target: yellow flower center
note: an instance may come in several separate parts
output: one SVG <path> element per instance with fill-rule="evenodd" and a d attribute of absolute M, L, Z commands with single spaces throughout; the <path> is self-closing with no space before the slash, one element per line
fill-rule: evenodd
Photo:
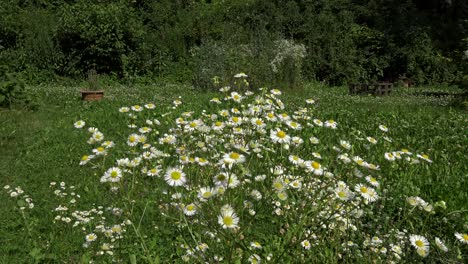
<path fill-rule="evenodd" d="M 234 117 L 231 119 L 235 122 L 238 122 L 239 120 L 239 118 L 238 117 Z"/>
<path fill-rule="evenodd" d="M 114 178 L 118 177 L 118 172 L 116 171 L 112 171 L 110 175 L 113 179 Z"/>
<path fill-rule="evenodd" d="M 429 156 L 425 154 L 423 154 L 422 157 L 426 159 L 429 159 Z"/>
<path fill-rule="evenodd" d="M 85 155 L 80 159 L 83 161 L 84 161 L 88 160 L 89 156 Z"/>
<path fill-rule="evenodd" d="M 463 240 L 468 241 L 468 234 L 463 234 L 462 238 L 463 236 Z"/>
<path fill-rule="evenodd" d="M 282 131 L 278 131 L 277 133 L 277 137 L 281 138 L 282 139 L 286 137 L 286 133 Z"/>
<path fill-rule="evenodd" d="M 129 139 L 130 142 L 132 143 L 136 141 L 136 137 L 134 136 L 130 136 Z"/>
<path fill-rule="evenodd" d="M 194 210 L 194 206 L 193 205 L 189 205 L 185 208 L 189 211 L 193 211 Z"/>
<path fill-rule="evenodd" d="M 280 200 L 284 200 L 288 197 L 287 196 L 285 193 L 281 192 L 277 194 L 277 195 Z"/>
<path fill-rule="evenodd" d="M 222 122 L 218 121 L 215 123 L 215 127 L 216 126 L 218 127 L 222 125 Z"/>
<path fill-rule="evenodd" d="M 221 174 L 217 176 L 218 181 L 224 181 L 226 178 L 227 177 L 223 174 Z"/>
<path fill-rule="evenodd" d="M 210 198 L 212 195 L 213 194 L 209 191 L 207 191 L 203 193 L 202 196 L 204 198 Z"/>
<path fill-rule="evenodd" d="M 360 188 L 360 192 L 363 193 L 367 193 L 368 192 L 368 188 L 363 186 L 363 187 Z"/>
<path fill-rule="evenodd" d="M 240 158 L 240 155 L 238 153 L 234 152 L 232 152 L 229 156 L 230 158 L 236 160 Z"/>
<path fill-rule="evenodd" d="M 270 118 L 273 118 L 274 116 L 274 114 L 273 113 L 269 113 L 266 115 Z"/>
<path fill-rule="evenodd" d="M 291 125 L 292 127 L 296 127 L 299 125 L 295 122 L 291 122 L 290 126 Z"/>
<path fill-rule="evenodd" d="M 195 128 L 197 126 L 196 122 L 191 122 L 190 125 L 191 128 Z"/>
<path fill-rule="evenodd" d="M 424 245 L 424 243 L 420 240 L 418 240 L 415 242 L 416 246 L 421 247 L 425 246 Z"/>
<path fill-rule="evenodd" d="M 282 189 L 283 188 L 283 184 L 280 182 L 278 181 L 274 183 L 274 188 L 278 190 Z"/>
<path fill-rule="evenodd" d="M 182 174 L 180 172 L 176 171 L 175 171 L 173 172 L 172 172 L 170 176 L 171 176 L 171 179 L 175 180 L 179 180 L 181 178 Z"/>
<path fill-rule="evenodd" d="M 258 119 L 258 121 L 257 119 L 255 123 L 258 125 L 262 125 L 263 124 L 262 120 Z"/>
<path fill-rule="evenodd" d="M 317 162 L 313 161 L 315 162 L 311 162 L 313 163 L 311 164 L 313 168 L 317 170 L 320 169 L 321 165 Z"/>
<path fill-rule="evenodd" d="M 233 224 L 233 218 L 230 216 L 224 216 L 223 219 L 223 223 L 227 226 L 232 226 Z"/>
<path fill-rule="evenodd" d="M 104 150 L 104 148 L 102 147 L 98 147 L 97 150 L 99 152 L 103 152 Z"/>
<path fill-rule="evenodd" d="M 339 197 L 342 198 L 346 197 L 346 192 L 342 191 L 339 191 L 338 194 Z"/>

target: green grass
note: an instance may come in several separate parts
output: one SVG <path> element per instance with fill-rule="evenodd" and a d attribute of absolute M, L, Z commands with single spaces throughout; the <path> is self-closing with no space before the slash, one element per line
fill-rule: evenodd
<path fill-rule="evenodd" d="M 196 227 L 174 209 L 164 209 L 169 200 L 162 192 L 173 190 L 162 180 L 155 182 L 137 178 L 127 182 L 121 195 L 110 194 L 107 186 L 99 182 L 103 172 L 112 165 L 114 160 L 128 154 L 124 142 L 132 130 L 127 127 L 128 119 L 118 111 L 119 107 L 152 102 L 158 107 L 153 114 L 144 114 L 146 119 L 159 118 L 162 122 L 159 132 L 164 133 L 182 111 L 193 111 L 197 117 L 204 108 L 209 114 L 217 109 L 209 100 L 220 93 L 200 93 L 186 86 L 159 84 L 148 86 L 117 86 L 106 88 L 106 98 L 100 102 L 82 102 L 79 98 L 79 87 L 41 86 L 28 88 L 39 103 L 39 111 L 0 110 L 0 185 L 21 186 L 34 201 L 35 209 L 24 211 L 24 218 L 16 201 L 3 189 L 0 208 L 0 263 L 32 263 L 36 262 L 73 263 L 85 262 L 97 250 L 83 248 L 84 232 L 63 223 L 52 223 L 56 213 L 52 211 L 60 204 L 65 205 L 69 200 L 58 201 L 48 183 L 65 181 L 67 186 L 75 186 L 76 193 L 82 195 L 76 208 L 84 211 L 99 205 L 124 207 L 126 218 L 132 219 L 138 232 L 128 226 L 123 240 L 116 243 L 115 258 L 123 262 L 130 262 L 133 257 L 140 262 L 179 262 L 185 251 L 178 245 L 202 240 L 202 227 Z M 408 229 L 409 234 L 422 234 L 430 237 L 431 247 L 428 262 L 467 260 L 467 246 L 455 241 L 454 232 L 466 233 L 468 229 L 468 150 L 468 115 L 466 110 L 450 108 L 448 97 L 414 96 L 411 91 L 400 90 L 389 97 L 349 96 L 345 88 L 333 88 L 310 84 L 300 91 L 283 91 L 282 99 L 289 114 L 303 106 L 305 98 L 313 98 L 317 101 L 310 115 L 323 121 L 332 119 L 338 122 L 338 129 L 322 131 L 318 128 L 304 129 L 303 134 L 305 142 L 312 135 L 320 138 L 323 143 L 317 149 L 307 142 L 295 154 L 310 157 L 311 151 L 319 151 L 335 174 L 350 182 L 355 182 L 350 169 L 337 163 L 333 144 L 339 147 L 339 138 L 351 141 L 354 153 L 381 166 L 381 171 L 369 174 L 378 176 L 382 186 L 378 191 L 383 201 L 366 209 L 358 230 L 368 228 L 372 235 L 383 235 L 393 228 Z M 242 257 L 243 264 L 249 256 L 248 245 L 254 238 L 259 240 L 264 248 L 256 253 L 264 259 L 271 252 L 275 261 L 294 262 L 369 262 L 380 259 L 378 255 L 344 254 L 340 261 L 337 255 L 346 239 L 362 243 L 365 236 L 347 233 L 347 237 L 335 232 L 324 232 L 313 256 L 301 250 L 300 242 L 304 234 L 303 228 L 314 223 L 285 213 L 284 219 L 271 216 L 269 205 L 259 205 L 256 219 L 249 220 L 252 227 L 228 239 L 231 233 L 220 230 L 222 245 L 211 243 L 205 257 L 212 260 L 216 254 L 233 263 Z M 111 156 L 104 167 L 78 166 L 80 158 L 91 150 L 86 141 L 89 136 L 87 132 L 75 129 L 72 123 L 80 119 L 102 131 L 107 139 L 117 141 L 116 156 Z M 427 154 L 433 162 L 412 165 L 402 162 L 387 162 L 383 156 L 384 152 L 400 150 L 405 147 L 415 154 Z M 419 196 L 433 205 L 440 201 L 446 201 L 446 210 L 436 207 L 433 215 L 410 209 L 405 200 L 407 196 Z M 268 155 L 266 163 L 252 158 L 246 167 L 236 169 L 236 174 L 243 175 L 244 170 L 267 173 L 277 159 Z M 226 202 L 230 202 L 241 216 L 241 228 L 249 215 L 238 212 L 247 196 L 240 193 L 230 194 L 211 207 L 218 208 Z M 214 168 L 201 169 L 187 165 L 187 173 L 198 177 L 199 184 L 208 185 L 212 177 L 203 180 L 203 175 L 213 173 Z M 451 249 L 447 254 L 434 249 L 433 236 L 440 236 Z M 409 246 L 405 251 L 404 262 L 422 261 Z M 380 146 L 366 150 L 365 136 L 377 137 Z M 378 127 L 381 123 L 389 127 L 388 136 L 394 141 L 386 144 Z M 206 222 L 216 225 L 216 212 L 204 208 L 204 216 L 215 220 Z M 182 106 L 174 110 L 167 107 L 180 96 L 183 102 Z M 176 165 L 176 157 L 162 161 L 163 168 Z M 301 195 L 290 192 L 288 201 L 301 202 Z M 172 111 L 166 120 L 161 114 Z M 88 234 L 93 227 L 89 224 L 86 228 Z M 280 228 L 284 234 L 274 236 Z M 186 145 L 195 144 L 187 138 Z M 269 187 L 255 185 L 257 189 Z M 169 217 L 160 216 L 164 211 Z M 282 252 L 280 259 L 276 252 Z M 284 228 L 285 223 L 292 227 Z"/>

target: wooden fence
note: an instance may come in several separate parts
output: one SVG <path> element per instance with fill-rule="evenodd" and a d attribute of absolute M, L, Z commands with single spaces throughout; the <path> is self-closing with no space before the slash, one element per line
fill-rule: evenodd
<path fill-rule="evenodd" d="M 382 82 L 383 83 L 365 84 L 359 83 L 349 84 L 349 93 L 352 95 L 362 94 L 383 95 L 387 95 L 391 92 L 393 88 L 393 84 L 392 83 Z"/>

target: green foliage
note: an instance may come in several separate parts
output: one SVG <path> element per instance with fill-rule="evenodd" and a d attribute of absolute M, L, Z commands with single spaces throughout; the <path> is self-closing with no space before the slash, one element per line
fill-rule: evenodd
<path fill-rule="evenodd" d="M 272 69 L 276 81 L 275 83 L 282 86 L 292 88 L 297 88 L 301 84 L 302 80 L 302 68 L 303 60 L 306 55 L 306 50 L 304 45 L 300 44 L 295 44 L 294 41 L 284 40 L 279 40 L 274 42 L 276 47 L 274 58 L 270 61 L 270 65 Z"/>
<path fill-rule="evenodd" d="M 384 71 L 388 68 L 390 57 L 386 50 L 386 39 L 384 33 L 366 26 L 354 25 L 352 29 L 352 35 L 357 47 L 357 54 L 355 62 L 357 65 L 357 70 L 352 79 L 359 82 L 369 82 L 376 81 L 384 76 Z"/>
<path fill-rule="evenodd" d="M 32 103 L 27 93 L 26 95 L 24 82 L 19 79 L 16 75 L 8 72 L 8 68 L 5 66 L 0 66 L 0 107 L 6 107 L 10 108 L 14 105 L 27 106 Z"/>
<path fill-rule="evenodd" d="M 300 86 L 302 81 L 302 65 L 306 52 L 305 47 L 292 41 L 284 39 L 272 42 L 264 41 L 238 45 L 228 45 L 221 42 L 207 41 L 200 46 L 192 49 L 193 61 L 193 83 L 195 87 L 206 89 L 213 89 L 219 86 L 213 81 L 215 77 L 219 83 L 226 85 L 233 84 L 235 79 L 233 76 L 237 73 L 244 72 L 248 74 L 250 84 L 254 87 L 259 87 L 269 85 L 284 87 L 296 88 Z"/>
<path fill-rule="evenodd" d="M 137 18 L 134 12 L 122 1 L 107 3 L 95 3 L 88 1 L 79 1 L 75 4 L 71 5 L 63 5 L 59 11 L 60 23 L 56 37 L 61 49 L 64 53 L 67 63 L 64 67 L 64 73 L 75 75 L 74 74 L 85 72 L 89 69 L 94 68 L 99 72 L 111 73 L 112 72 L 123 76 L 129 72 L 132 68 L 130 63 L 134 60 L 133 53 L 138 49 L 140 40 L 143 33 L 141 22 Z"/>
<path fill-rule="evenodd" d="M 221 75 L 225 71 L 244 71 L 256 76 L 260 85 L 267 80 L 276 85 L 299 85 L 301 79 L 321 81 L 332 84 L 344 84 L 351 81 L 368 82 L 383 80 L 396 81 L 401 75 L 405 75 L 417 83 L 449 83 L 460 80 L 468 70 L 467 63 L 462 58 L 467 45 L 463 40 L 468 32 L 468 25 L 463 16 L 468 10 L 468 4 L 458 0 L 440 4 L 436 1 L 428 1 L 426 6 L 417 1 L 405 0 L 401 1 L 373 0 L 369 1 L 329 0 L 306 1 L 300 0 L 276 1 L 250 0 L 228 1 L 116 0 L 76 0 L 72 1 L 18 0 L 4 0 L 0 4 L 0 62 L 15 72 L 21 72 L 27 82 L 43 83 L 63 77 L 85 78 L 85 73 L 94 67 L 98 72 L 129 80 L 167 78 L 179 82 L 194 80 L 201 86 L 209 85 L 208 78 L 202 78 L 199 67 L 201 55 L 192 56 L 193 51 L 203 50 L 213 42 L 224 50 L 225 55 L 221 56 L 218 49 L 209 61 L 221 71 L 211 71 Z M 284 59 L 283 70 L 272 74 L 271 63 L 279 53 L 277 42 L 285 39 L 306 47 L 306 55 L 299 63 Z M 247 62 L 235 62 L 240 59 L 250 58 Z"/>
<path fill-rule="evenodd" d="M 95 91 L 100 90 L 99 77 L 95 69 L 92 69 L 88 71 L 87 76 L 87 84 L 86 89 L 88 89 L 92 91 Z"/>
<path fill-rule="evenodd" d="M 347 8 L 346 1 L 320 1 L 320 4 L 311 4 L 306 7 L 305 13 L 311 13 L 317 15 L 310 16 L 306 16 L 303 26 L 304 43 L 306 44 L 308 54 L 305 60 L 305 75 L 310 79 L 314 79 L 323 80 L 331 84 L 341 84 L 351 80 L 355 79 L 360 67 L 356 62 L 357 50 L 353 40 L 353 15 Z M 338 2 L 342 3 L 339 6 Z"/>
<path fill-rule="evenodd" d="M 57 19 L 51 11 L 42 9 L 31 9 L 33 8 L 22 11 L 20 15 L 21 24 L 24 29 L 22 32 L 23 34 L 22 43 L 23 41 L 22 49 L 29 63 L 24 63 L 25 66 L 29 64 L 39 70 L 54 71 L 60 67 L 63 56 L 56 44 L 54 37 L 57 26 Z"/>
<path fill-rule="evenodd" d="M 451 59 L 445 57 L 434 49 L 428 34 L 415 32 L 409 32 L 406 37 L 408 41 L 405 46 L 399 49 L 397 54 L 402 60 L 406 62 L 406 71 L 409 77 L 420 84 L 437 83 L 452 83 L 455 79 L 456 75 L 455 74 L 456 69 L 454 64 L 451 63 Z"/>

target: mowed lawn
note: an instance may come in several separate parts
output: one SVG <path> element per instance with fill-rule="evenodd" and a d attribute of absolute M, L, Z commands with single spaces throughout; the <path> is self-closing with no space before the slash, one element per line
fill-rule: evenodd
<path fill-rule="evenodd" d="M 79 87 L 47 86 L 29 87 L 29 91 L 37 100 L 39 107 L 37 111 L 17 110 L 0 110 L 0 186 L 2 187 L 0 209 L 0 263 L 26 263 L 39 262 L 78 263 L 90 256 L 84 256 L 87 250 L 82 247 L 84 238 L 71 229 L 60 228 L 54 221 L 54 210 L 58 205 L 49 182 L 66 182 L 66 186 L 73 186 L 80 195 L 82 207 L 105 204 L 110 200 L 98 181 L 102 177 L 90 168 L 79 166 L 81 156 L 90 152 L 86 134 L 77 130 L 73 125 L 77 120 L 85 120 L 88 127 L 98 127 L 105 135 L 106 139 L 122 141 L 128 137 L 127 120 L 118 111 L 120 107 L 151 102 L 158 108 L 168 108 L 176 98 L 183 102 L 181 109 L 199 114 L 205 109 L 209 112 L 213 107 L 209 99 L 220 96 L 218 92 L 200 92 L 183 85 L 154 84 L 156 85 L 127 86 L 119 85 L 106 88 L 105 100 L 98 102 L 82 102 L 79 97 Z M 385 196 L 395 199 L 395 208 L 388 211 L 398 212 L 399 202 L 411 196 L 420 196 L 432 204 L 444 201 L 447 208 L 424 220 L 424 228 L 437 229 L 439 233 L 446 233 L 452 246 L 455 242 L 454 232 L 467 232 L 468 216 L 468 113 L 464 110 L 449 107 L 447 98 L 411 95 L 411 90 L 400 90 L 387 97 L 361 96 L 349 96 L 345 87 L 326 87 L 315 84 L 309 84 L 299 91 L 282 90 L 281 98 L 288 109 L 295 110 L 309 97 L 315 100 L 313 115 L 325 120 L 337 121 L 341 138 L 361 137 L 364 141 L 367 136 L 376 134 L 379 125 L 385 125 L 389 130 L 388 134 L 396 151 L 404 148 L 414 153 L 425 153 L 433 162 L 419 166 L 401 168 L 397 166 L 391 170 L 381 171 L 393 180 L 393 185 L 385 190 Z M 24 219 L 15 199 L 10 198 L 5 185 L 12 187 L 20 186 L 33 199 L 34 208 L 25 212 Z M 174 238 L 169 230 L 166 238 L 155 242 L 160 260 L 174 258 L 176 249 L 163 246 Z M 453 251 L 448 259 L 455 259 L 460 256 L 467 258 L 466 245 L 458 246 L 462 251 Z M 157 226 L 157 219 L 147 220 Z M 132 256 L 132 251 L 124 254 Z M 445 223 L 438 219 L 446 219 Z"/>

